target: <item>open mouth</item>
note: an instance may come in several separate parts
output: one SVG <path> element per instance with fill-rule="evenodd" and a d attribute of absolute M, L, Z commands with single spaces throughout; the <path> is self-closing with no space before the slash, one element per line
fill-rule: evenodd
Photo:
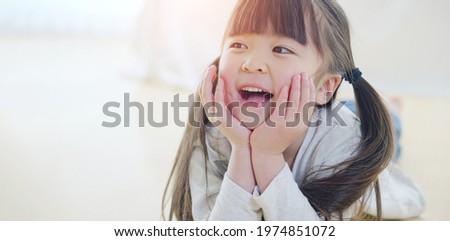
<path fill-rule="evenodd" d="M 243 101 L 249 103 L 247 102 L 252 102 L 259 105 L 267 102 L 270 101 L 273 96 L 273 94 L 269 92 L 267 92 L 259 88 L 253 87 L 243 87 L 239 92 L 240 95 Z"/>

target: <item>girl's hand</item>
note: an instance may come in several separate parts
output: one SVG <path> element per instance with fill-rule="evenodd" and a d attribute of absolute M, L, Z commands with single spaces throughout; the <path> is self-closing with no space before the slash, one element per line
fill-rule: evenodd
<path fill-rule="evenodd" d="M 304 73 L 296 75 L 292 78 L 290 86 L 284 86 L 281 90 L 274 111 L 267 120 L 255 129 L 251 135 L 250 140 L 251 147 L 253 152 L 257 151 L 269 155 L 281 155 L 290 145 L 296 141 L 302 141 L 305 136 L 315 105 L 315 86 L 308 76 Z"/>
<path fill-rule="evenodd" d="M 200 93 L 200 97 L 202 104 L 205 109 L 206 114 L 210 122 L 219 129 L 221 133 L 225 135 L 234 149 L 242 147 L 249 148 L 250 135 L 251 131 L 242 125 L 239 120 L 236 119 L 227 108 L 225 102 L 225 91 L 223 79 L 219 79 L 216 87 L 215 94 L 213 94 L 213 82 L 216 78 L 216 73 L 217 69 L 214 65 L 209 67 L 203 80 Z"/>
<path fill-rule="evenodd" d="M 209 121 L 220 130 L 220 132 L 226 136 L 232 147 L 232 151 L 230 157 L 227 172 L 228 177 L 249 193 L 253 192 L 255 185 L 255 179 L 252 168 L 250 148 L 250 130 L 241 125 L 240 121 L 236 119 L 226 107 L 225 100 L 225 91 L 223 79 L 219 79 L 216 88 L 214 96 L 213 93 L 213 82 L 216 78 L 216 72 L 217 68 L 214 65 L 208 68 L 207 73 L 203 81 L 200 93 L 201 101 Z"/>

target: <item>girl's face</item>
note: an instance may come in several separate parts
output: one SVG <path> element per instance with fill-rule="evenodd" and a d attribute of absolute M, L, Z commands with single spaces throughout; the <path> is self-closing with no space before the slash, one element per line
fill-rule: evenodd
<path fill-rule="evenodd" d="M 254 129 L 271 115 L 270 105 L 274 106 L 275 103 L 283 86 L 290 85 L 292 79 L 294 75 L 304 72 L 311 78 L 314 76 L 321 64 L 321 59 L 315 48 L 310 45 L 303 45 L 291 38 L 269 34 L 244 34 L 229 37 L 225 39 L 220 61 L 219 72 L 219 77 L 223 79 L 225 84 L 225 103 L 233 116 L 239 120 L 250 129 Z"/>

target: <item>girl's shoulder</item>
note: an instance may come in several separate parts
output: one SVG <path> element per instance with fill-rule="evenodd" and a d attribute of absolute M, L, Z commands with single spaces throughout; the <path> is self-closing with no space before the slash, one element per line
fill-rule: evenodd
<path fill-rule="evenodd" d="M 312 121 L 317 121 L 318 128 L 324 126 L 332 128 L 342 128 L 346 130 L 351 129 L 359 129 L 361 124 L 360 120 L 356 114 L 351 110 L 342 102 L 336 100 L 331 106 L 318 109 L 318 111 L 316 111 Z"/>
<path fill-rule="evenodd" d="M 306 170 L 318 170 L 327 167 L 333 166 L 347 160 L 356 153 L 356 150 L 361 140 L 360 121 L 356 115 L 345 106 L 338 102 L 327 108 L 318 109 L 313 115 L 312 122 L 317 124 L 316 126 L 309 128 L 308 132 L 300 149 L 296 161 L 299 167 L 297 167 L 298 173 L 303 175 Z M 324 175 L 328 175 L 328 173 L 321 173 Z"/>
<path fill-rule="evenodd" d="M 310 124 L 310 129 L 308 134 L 311 142 L 318 144 L 326 141 L 336 143 L 334 144 L 346 143 L 347 145 L 352 143 L 359 142 L 361 137 L 361 129 L 360 131 L 361 124 L 360 119 L 349 109 L 341 102 L 334 102 L 331 106 L 322 108 L 315 111 Z"/>

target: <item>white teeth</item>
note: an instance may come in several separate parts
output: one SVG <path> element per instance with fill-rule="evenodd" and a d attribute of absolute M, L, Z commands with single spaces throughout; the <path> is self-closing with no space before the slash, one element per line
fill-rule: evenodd
<path fill-rule="evenodd" d="M 242 88 L 242 90 L 250 92 L 263 92 L 263 90 L 258 88 L 252 87 L 246 87 Z"/>

